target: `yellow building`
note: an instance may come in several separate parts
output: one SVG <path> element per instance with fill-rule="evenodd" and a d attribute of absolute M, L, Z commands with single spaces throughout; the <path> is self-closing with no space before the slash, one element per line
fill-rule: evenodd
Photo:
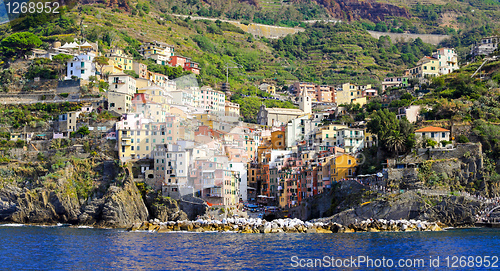
<path fill-rule="evenodd" d="M 143 93 L 148 94 L 150 100 L 155 103 L 160 104 L 165 112 L 170 112 L 170 105 L 172 102 L 172 96 L 166 92 L 163 88 L 156 86 L 150 86 L 148 87 L 138 88 L 137 92 L 139 93 Z"/>
<path fill-rule="evenodd" d="M 407 70 L 406 71 L 406 75 L 410 77 L 411 78 L 421 78 L 434 77 L 439 75 L 439 70 L 440 66 L 439 63 L 439 59 L 432 57 L 431 57 L 426 56 L 417 62 L 416 66 Z"/>
<path fill-rule="evenodd" d="M 111 65 L 105 65 L 102 70 L 103 74 L 114 74 L 123 73 L 123 68 L 117 67 L 119 66 Z"/>
<path fill-rule="evenodd" d="M 351 100 L 350 96 L 351 92 L 349 91 L 345 91 L 342 89 L 338 89 L 336 93 L 336 101 L 337 105 L 343 105 L 350 104 Z"/>
<path fill-rule="evenodd" d="M 116 123 L 118 150 L 119 159 L 123 162 L 136 159 L 147 159 L 153 157 L 152 152 L 155 148 L 157 144 L 175 144 L 180 137 L 179 135 L 180 125 L 179 121 L 174 115 L 165 117 L 165 122 L 152 122 L 141 114 L 143 113 L 129 113 L 122 117 L 122 120 Z"/>
<path fill-rule="evenodd" d="M 355 98 L 350 101 L 354 104 L 359 104 L 360 106 L 364 106 L 367 102 L 367 101 L 366 97 L 357 97 L 359 98 Z"/>
<path fill-rule="evenodd" d="M 336 97 L 336 102 L 338 105 L 343 104 L 358 103 L 362 105 L 363 101 L 362 99 L 363 97 L 363 92 L 367 90 L 367 89 L 371 89 L 372 86 L 369 84 L 365 86 L 361 85 L 357 85 L 349 83 L 343 83 L 339 89 L 337 89 Z M 366 98 L 363 103 L 366 104 Z M 362 100 L 357 100 L 360 99 Z"/>
<path fill-rule="evenodd" d="M 365 148 L 370 148 L 370 147 L 378 145 L 377 135 L 371 133 L 365 132 Z"/>
<path fill-rule="evenodd" d="M 199 114 L 194 114 L 195 118 L 200 124 L 201 125 L 207 126 L 213 129 L 214 125 L 214 121 L 216 121 L 216 117 L 210 114 L 204 113 L 197 113 Z"/>
<path fill-rule="evenodd" d="M 126 55 L 123 50 L 117 47 L 115 47 L 105 54 L 106 57 L 109 58 L 109 62 L 107 62 L 111 65 L 116 66 L 124 70 L 133 70 L 133 58 L 129 56 Z"/>
<path fill-rule="evenodd" d="M 355 175 L 355 169 L 357 165 L 356 157 L 352 155 L 348 154 L 342 154 L 335 156 L 335 158 L 330 160 L 331 176 L 332 182 L 336 182 L 350 178 Z"/>
<path fill-rule="evenodd" d="M 270 94 L 276 94 L 276 87 L 273 85 L 268 85 L 266 89 L 266 92 Z"/>
<path fill-rule="evenodd" d="M 182 119 L 187 119 L 188 116 L 184 110 L 182 110 L 182 108 L 177 105 L 172 105 L 170 108 L 170 113 L 176 116 L 177 116 Z"/>
<path fill-rule="evenodd" d="M 232 103 L 232 102 L 226 100 L 225 103 L 225 115 L 228 116 L 240 116 L 240 105 L 236 103 Z"/>
<path fill-rule="evenodd" d="M 161 42 L 157 41 L 153 41 L 151 42 L 147 42 L 141 45 L 140 52 L 142 54 L 147 58 L 150 58 L 156 55 L 160 55 L 165 56 L 169 58 L 174 55 L 174 46 Z M 157 63 L 160 64 L 162 63 Z M 164 65 L 167 63 L 163 64 Z"/>
<path fill-rule="evenodd" d="M 286 146 L 285 143 L 285 132 L 283 131 L 275 131 L 271 133 L 271 139 L 272 149 L 277 150 L 284 150 Z"/>
<path fill-rule="evenodd" d="M 257 144 L 253 138 L 249 137 L 246 134 L 245 139 L 245 149 L 247 153 L 247 157 L 248 157 L 250 161 L 253 161 L 255 157 L 255 155 L 257 148 Z"/>
<path fill-rule="evenodd" d="M 136 81 L 136 88 L 139 89 L 148 87 L 152 86 L 153 82 L 148 79 L 142 78 L 137 78 Z"/>

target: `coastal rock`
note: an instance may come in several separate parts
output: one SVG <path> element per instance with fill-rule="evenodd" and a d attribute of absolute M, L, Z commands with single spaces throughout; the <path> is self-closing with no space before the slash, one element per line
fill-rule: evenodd
<path fill-rule="evenodd" d="M 412 219 L 417 220 L 443 223 L 448 226 L 470 226 L 474 225 L 475 217 L 484 207 L 482 203 L 472 198 L 466 198 L 462 196 L 453 196 L 449 195 L 433 196 L 420 195 L 414 191 L 409 191 L 394 197 L 393 201 L 376 200 L 363 205 L 348 209 L 329 217 L 312 220 L 312 222 L 334 222 L 345 225 L 355 224 L 354 231 L 368 231 L 369 224 L 364 225 L 356 222 L 372 218 L 375 225 L 369 226 L 382 230 L 391 230 L 389 231 L 401 230 L 397 226 L 390 223 L 386 224 L 380 224 L 380 219 L 387 220 L 398 220 L 403 219 L 408 220 Z M 414 230 L 413 228 L 409 229 L 404 230 Z"/>
<path fill-rule="evenodd" d="M 0 219 L 4 221 L 10 221 L 18 223 L 72 223 L 76 221 L 80 212 L 80 204 L 77 198 L 66 194 L 56 192 L 41 188 L 36 190 L 23 189 L 6 183 L 0 191 Z"/>
<path fill-rule="evenodd" d="M 164 197 L 155 193 L 155 194 L 150 197 L 155 197 L 151 200 L 147 200 L 151 216 L 160 221 L 175 221 L 188 220 L 188 217 L 186 213 L 180 210 L 177 201 L 170 198 Z"/>
<path fill-rule="evenodd" d="M 110 187 L 106 196 L 105 194 L 105 202 L 102 211 L 102 219 L 100 222 L 101 225 L 111 227 L 118 227 L 125 228 L 137 222 L 143 221 L 149 217 L 148 211 L 143 201 L 140 193 L 133 181 L 127 181 L 123 187 Z"/>

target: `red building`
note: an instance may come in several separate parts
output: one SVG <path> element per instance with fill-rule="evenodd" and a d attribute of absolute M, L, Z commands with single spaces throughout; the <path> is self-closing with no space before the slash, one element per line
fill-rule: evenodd
<path fill-rule="evenodd" d="M 182 67 L 184 71 L 190 71 L 194 73 L 194 74 L 198 74 L 200 73 L 199 64 L 195 62 L 194 62 L 190 60 L 192 59 L 181 56 L 171 56 L 170 59 L 169 64 L 174 67 L 180 66 Z"/>

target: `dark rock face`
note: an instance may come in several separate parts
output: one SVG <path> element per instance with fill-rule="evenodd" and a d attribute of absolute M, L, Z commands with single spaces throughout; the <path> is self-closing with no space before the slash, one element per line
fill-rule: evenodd
<path fill-rule="evenodd" d="M 354 224 L 358 221 L 369 219 L 371 218 L 376 219 L 394 220 L 407 219 L 422 220 L 432 222 L 440 222 L 448 226 L 470 226 L 474 225 L 475 215 L 485 208 L 481 202 L 456 196 L 421 196 L 414 192 L 410 191 L 402 194 L 392 201 L 384 201 L 380 200 L 346 210 L 327 218 L 318 219 L 317 221 L 327 222 L 335 222 L 345 225 Z"/>
<path fill-rule="evenodd" d="M 324 6 L 333 17 L 345 20 L 352 21 L 358 19 L 367 19 L 376 22 L 383 21 L 386 16 L 392 16 L 409 18 L 411 17 L 407 9 L 388 4 L 380 3 L 373 1 L 345 0 L 316 0 L 317 3 Z"/>
<path fill-rule="evenodd" d="M 176 201 L 170 198 L 158 196 L 153 199 L 151 203 L 148 205 L 151 211 L 151 216 L 160 220 L 161 221 L 173 221 L 188 220 L 188 217 L 185 212 L 181 211 Z M 149 199 L 148 202 L 149 204 Z"/>
<path fill-rule="evenodd" d="M 142 221 L 148 218 L 149 214 L 138 189 L 133 181 L 125 182 L 124 188 L 112 187 L 110 188 L 105 196 L 105 201 L 103 207 L 102 207 L 101 222 L 104 226 L 117 227 L 121 228 L 124 227 L 128 227 L 134 223 Z"/>
<path fill-rule="evenodd" d="M 44 188 L 40 188 L 32 190 L 24 189 L 11 185 L 5 185 L 0 191 L 0 220 L 19 223 L 64 223 L 126 228 L 136 222 L 140 222 L 148 219 L 148 211 L 135 184 L 131 181 L 127 181 L 122 187 L 110 187 L 104 197 L 96 199 L 82 205 L 76 197 L 61 192 L 57 193 Z"/>
<path fill-rule="evenodd" d="M 45 190 L 37 191 L 33 191 L 26 189 L 22 189 L 12 185 L 5 185 L 0 191 L 0 218 L 4 221 L 10 221 L 18 223 L 71 223 L 77 220 L 80 210 L 80 205 L 77 199 L 63 194 L 58 194 L 52 191 Z"/>
<path fill-rule="evenodd" d="M 289 212 L 291 217 L 298 218 L 304 221 L 321 217 L 330 216 L 334 214 L 358 205 L 365 201 L 361 198 L 367 190 L 367 188 L 355 181 L 351 181 L 343 181 L 332 187 L 332 189 L 323 193 L 310 198 L 306 198 L 299 206 L 292 208 Z"/>
<path fill-rule="evenodd" d="M 190 220 L 194 220 L 198 217 L 196 216 L 201 216 L 205 215 L 209 207 L 205 201 L 200 198 L 195 197 L 192 195 L 184 195 L 179 201 L 179 208 L 186 213 L 189 219 Z"/>

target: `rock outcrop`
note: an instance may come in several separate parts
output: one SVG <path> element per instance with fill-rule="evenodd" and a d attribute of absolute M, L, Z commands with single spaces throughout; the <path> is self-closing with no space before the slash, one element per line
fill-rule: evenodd
<path fill-rule="evenodd" d="M 432 196 L 420 195 L 414 191 L 410 191 L 397 196 L 392 200 L 378 200 L 343 211 L 330 217 L 317 219 L 312 221 L 329 222 L 333 222 L 343 224 L 351 224 L 361 220 L 372 219 L 397 220 L 401 219 L 412 220 L 423 220 L 433 222 L 439 222 L 453 227 L 462 226 L 473 226 L 475 217 L 480 211 L 484 209 L 481 202 L 461 196 L 442 195 Z"/>
<path fill-rule="evenodd" d="M 184 211 L 180 210 L 177 201 L 170 198 L 161 196 L 161 192 L 159 193 L 151 193 L 146 196 L 146 202 L 149 207 L 150 213 L 152 217 L 160 220 L 161 221 L 170 221 L 187 220 L 188 218 L 187 214 Z"/>
<path fill-rule="evenodd" d="M 406 8 L 402 8 L 394 5 L 383 3 L 379 3 L 375 1 L 344 0 L 343 1 L 337 0 L 316 0 L 317 3 L 324 6 L 333 17 L 351 21 L 358 19 L 367 19 L 375 22 L 382 21 L 388 16 L 411 18 L 410 14 Z M 295 0 L 298 1 L 302 0 Z"/>
<path fill-rule="evenodd" d="M 149 214 L 139 191 L 136 186 L 132 181 L 127 181 L 123 187 L 111 187 L 108 191 L 103 204 L 100 224 L 103 226 L 120 228 L 127 227 L 136 222 L 142 221 L 148 218 Z"/>
<path fill-rule="evenodd" d="M 76 198 L 56 192 L 43 189 L 33 190 L 19 188 L 13 185 L 7 184 L 0 191 L 0 219 L 4 221 L 10 221 L 18 223 L 71 223 L 77 221 L 80 210 L 79 211 L 80 204 Z"/>

